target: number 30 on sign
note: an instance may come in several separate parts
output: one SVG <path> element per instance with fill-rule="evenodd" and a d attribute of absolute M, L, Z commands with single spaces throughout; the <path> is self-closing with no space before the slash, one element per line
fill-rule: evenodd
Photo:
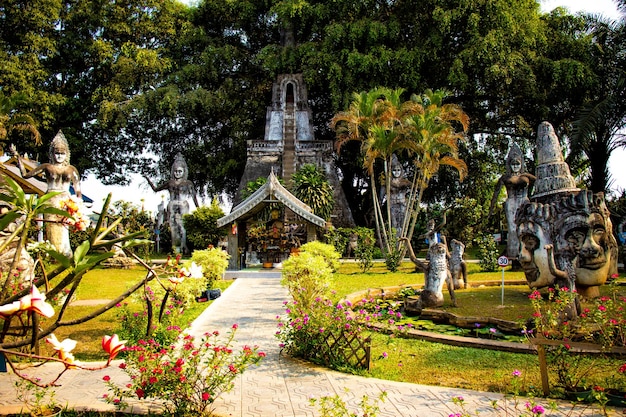
<path fill-rule="evenodd" d="M 500 256 L 497 261 L 499 266 L 504 268 L 504 267 L 508 266 L 509 262 L 509 261 L 508 257 L 504 256 Z"/>

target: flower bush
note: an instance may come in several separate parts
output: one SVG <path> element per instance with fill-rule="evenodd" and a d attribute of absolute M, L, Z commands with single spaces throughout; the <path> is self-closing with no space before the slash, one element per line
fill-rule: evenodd
<path fill-rule="evenodd" d="M 595 299 L 590 307 L 584 308 L 580 315 L 580 325 L 589 330 L 586 334 L 587 340 L 597 343 L 608 349 L 615 346 L 623 347 L 626 346 L 626 297 L 618 295 L 618 287 L 614 284 L 610 284 L 609 288 L 610 295 L 600 297 Z"/>
<path fill-rule="evenodd" d="M 181 327 L 186 327 L 188 323 L 183 321 L 183 315 L 186 309 L 195 298 L 199 294 L 206 288 L 206 281 L 201 267 L 194 262 L 181 264 L 180 255 L 175 258 L 168 258 L 163 266 L 152 270 L 156 278 L 157 285 L 144 285 L 143 292 L 134 293 L 134 300 L 145 307 L 141 310 L 131 310 L 128 303 L 119 303 L 117 314 L 119 322 L 118 332 L 123 338 L 128 339 L 131 343 L 135 343 L 141 339 L 152 338 L 161 343 L 165 344 L 173 342 L 176 338 Z"/>
<path fill-rule="evenodd" d="M 233 389 L 233 380 L 250 366 L 257 364 L 266 356 L 258 347 L 244 346 L 241 350 L 235 351 L 232 346 L 237 327 L 235 323 L 225 341 L 220 341 L 218 331 L 206 335 L 197 342 L 192 336 L 180 333 L 176 344 L 165 345 L 153 340 L 141 340 L 135 345 L 126 348 L 126 360 L 119 366 L 130 378 L 130 383 L 124 386 L 117 385 L 108 375 L 103 379 L 113 395 L 105 394 L 104 399 L 120 409 L 127 407 L 129 399 L 145 400 L 150 399 L 158 400 L 166 412 L 179 416 L 206 415 L 210 413 L 212 403 L 223 393 Z"/>

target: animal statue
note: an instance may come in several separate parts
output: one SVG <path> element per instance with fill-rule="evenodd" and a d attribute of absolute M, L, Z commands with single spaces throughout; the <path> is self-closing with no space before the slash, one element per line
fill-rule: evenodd
<path fill-rule="evenodd" d="M 425 278 L 425 283 L 424 288 L 421 292 L 418 300 L 417 305 L 411 306 L 412 310 L 419 311 L 424 308 L 440 307 L 444 304 L 443 287 L 446 284 L 453 306 L 457 306 L 454 288 L 448 262 L 449 258 L 449 253 L 445 241 L 445 237 L 442 237 L 442 242 L 430 245 L 428 252 L 428 261 L 422 261 L 417 258 L 409 241 L 407 238 L 400 238 L 407 246 L 411 261 L 420 269 L 424 272 Z"/>
<path fill-rule="evenodd" d="M 452 283 L 455 289 L 467 289 L 467 264 L 463 258 L 465 247 L 463 243 L 453 238 L 450 245 L 452 249 L 449 264 L 449 268 L 451 275 Z"/>

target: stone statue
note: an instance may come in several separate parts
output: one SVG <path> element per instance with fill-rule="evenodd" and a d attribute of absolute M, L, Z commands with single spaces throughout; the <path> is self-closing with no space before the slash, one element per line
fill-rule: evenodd
<path fill-rule="evenodd" d="M 452 250 L 451 251 L 449 266 L 452 282 L 454 289 L 467 288 L 467 265 L 463 257 L 465 246 L 463 243 L 455 239 L 453 239 L 450 244 Z"/>
<path fill-rule="evenodd" d="M 441 307 L 444 301 L 443 290 L 443 286 L 447 285 L 453 306 L 457 306 L 451 274 L 449 268 L 449 255 L 446 243 L 444 237 L 442 243 L 437 243 L 430 246 L 428 252 L 428 261 L 421 261 L 416 257 L 409 239 L 404 237 L 399 240 L 406 242 L 410 258 L 414 263 L 418 267 L 424 272 L 425 280 L 424 288 L 421 292 L 418 299 L 411 305 L 405 305 L 405 307 L 419 314 L 423 308 Z M 411 299 L 407 302 L 411 303 Z"/>
<path fill-rule="evenodd" d="M 389 201 L 391 217 L 391 225 L 396 231 L 397 238 L 401 235 L 406 209 L 407 199 L 406 197 L 411 188 L 412 183 L 406 179 L 403 167 L 402 166 L 395 155 L 393 155 L 391 165 L 392 163 L 392 176 L 390 182 L 390 201 Z M 381 187 L 381 195 L 384 196 L 386 192 L 385 187 Z"/>
<path fill-rule="evenodd" d="M 506 160 L 506 173 L 499 178 L 491 202 L 489 216 L 492 216 L 502 185 L 506 188 L 507 194 L 507 198 L 504 204 L 504 210 L 507 223 L 507 257 L 515 259 L 519 256 L 519 243 L 516 232 L 516 227 L 515 218 L 518 208 L 528 200 L 528 192 L 536 177 L 526 172 L 523 155 L 518 145 L 514 142 L 510 148 Z"/>
<path fill-rule="evenodd" d="M 18 166 L 23 178 L 30 178 L 43 173 L 45 176 L 47 184 L 47 192 L 53 192 L 57 191 L 62 192 L 49 201 L 58 206 L 59 202 L 66 198 L 70 197 L 70 185 L 73 185 L 77 197 L 82 198 L 80 186 L 80 177 L 76 168 L 70 164 L 70 154 L 69 145 L 63 133 L 59 131 L 50 144 L 49 153 L 50 162 L 41 164 L 29 172 L 25 170 L 20 157 L 15 151 Z M 69 233 L 67 226 L 63 224 L 58 215 L 45 215 L 44 219 L 46 222 L 46 237 L 55 248 L 66 256 L 72 256 L 72 251 L 70 246 Z"/>
<path fill-rule="evenodd" d="M 539 127 L 537 137 L 537 174 L 534 193 L 519 209 L 516 216 L 517 234 L 520 241 L 520 261 L 530 287 L 537 288 L 546 286 L 566 288 L 572 291 L 576 290 L 583 297 L 595 297 L 599 295 L 599 286 L 605 283 L 609 276 L 617 270 L 617 243 L 613 235 L 610 214 L 606 206 L 603 194 L 577 188 L 569 170 L 569 166 L 564 162 L 559 141 L 552 126 L 544 121 Z"/>
<path fill-rule="evenodd" d="M 516 215 L 517 230 L 517 234 L 520 245 L 518 260 L 524 272 L 527 281 L 530 288 L 541 288 L 555 285 L 555 277 L 552 273 L 549 267 L 548 255 L 544 249 L 551 241 L 550 232 L 550 223 L 551 219 L 550 212 L 551 206 L 538 203 L 529 203 L 523 205 Z"/>
<path fill-rule="evenodd" d="M 426 228 L 426 232 L 418 236 L 418 239 L 426 239 L 428 242 L 429 248 L 434 245 L 440 243 L 445 239 L 440 232 L 447 223 L 446 212 L 444 210 L 441 223 L 437 226 L 434 219 L 429 219 Z"/>
<path fill-rule="evenodd" d="M 149 178 L 145 177 L 154 192 L 158 192 L 164 190 L 169 190 L 170 198 L 167 208 L 167 217 L 171 232 L 172 246 L 175 252 L 185 253 L 189 253 L 186 241 L 186 233 L 183 222 L 183 216 L 189 213 L 189 206 L 188 199 L 192 198 L 196 207 L 199 207 L 194 185 L 188 178 L 188 167 L 181 153 L 177 153 L 171 169 L 171 176 L 170 180 L 156 187 Z"/>

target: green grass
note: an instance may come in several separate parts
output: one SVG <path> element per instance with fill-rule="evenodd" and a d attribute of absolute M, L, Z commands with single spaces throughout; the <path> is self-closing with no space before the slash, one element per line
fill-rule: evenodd
<path fill-rule="evenodd" d="M 102 336 L 116 333 L 118 328 L 117 308 L 114 307 L 101 315 L 86 322 L 78 325 L 60 327 L 54 331 L 55 336 L 60 340 L 68 338 L 78 341 L 77 346 L 72 352 L 78 360 L 87 361 L 104 360 L 106 359 L 101 347 Z M 115 298 L 134 284 L 142 280 L 146 273 L 144 269 L 139 267 L 134 267 L 130 269 L 114 269 L 100 268 L 89 271 L 83 279 L 75 296 L 75 300 L 110 300 Z M 90 305 L 70 305 L 64 315 L 63 323 L 78 319 L 87 315 L 102 307 L 104 304 Z M 192 303 L 185 311 L 183 319 L 190 323 L 210 305 L 211 301 L 203 303 Z M 131 309 L 139 310 L 143 308 L 133 295 L 125 300 Z M 233 281 L 217 281 L 213 287 L 225 290 Z M 41 343 L 42 353 L 54 354 L 48 343 Z M 46 327 L 44 321 L 42 327 Z"/>

